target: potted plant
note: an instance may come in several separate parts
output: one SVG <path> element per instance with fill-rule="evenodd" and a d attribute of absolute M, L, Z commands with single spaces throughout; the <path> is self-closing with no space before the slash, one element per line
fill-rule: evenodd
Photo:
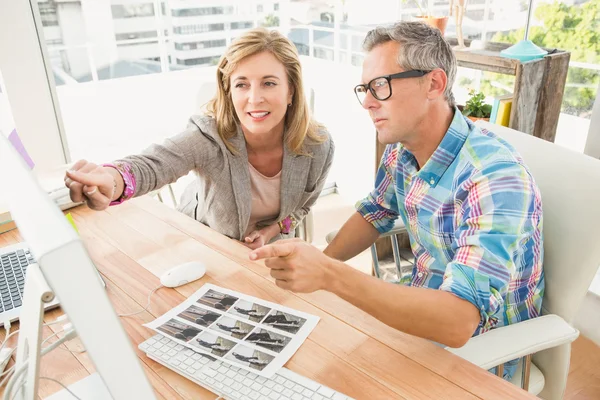
<path fill-rule="evenodd" d="M 489 121 L 492 109 L 491 105 L 485 103 L 485 95 L 481 92 L 477 92 L 473 90 L 469 90 L 469 98 L 464 107 L 462 107 L 461 111 L 463 115 L 474 121 L 481 119 Z"/>
<path fill-rule="evenodd" d="M 421 0 L 410 0 L 418 7 L 420 15 L 417 15 L 416 18 L 429 25 L 440 30 L 442 36 L 444 35 L 446 26 L 449 18 L 448 16 L 439 17 L 433 16 L 429 7 L 426 7 L 426 11 L 421 5 Z M 403 4 L 407 2 L 407 0 L 403 0 Z M 428 0 L 422 0 L 425 1 L 428 5 Z"/>

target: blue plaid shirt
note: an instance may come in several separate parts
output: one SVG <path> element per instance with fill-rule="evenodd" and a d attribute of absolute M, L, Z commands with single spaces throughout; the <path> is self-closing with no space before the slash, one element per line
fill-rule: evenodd
<path fill-rule="evenodd" d="M 383 155 L 376 179 L 375 188 L 365 199 L 356 203 L 357 211 L 381 233 L 389 231 L 398 217 L 402 218 L 407 228 L 415 261 L 411 277 L 403 278 L 402 283 L 412 286 L 444 290 L 472 303 L 480 312 L 480 322 L 474 336 L 494 328 L 536 317 L 540 314 L 542 298 L 544 292 L 542 222 L 542 205 L 538 188 L 520 156 L 509 144 L 492 133 L 478 128 L 456 110 L 453 121 L 439 146 L 421 170 L 413 155 L 400 144 L 388 145 Z M 505 377 L 513 376 L 516 360 L 506 366 Z"/>

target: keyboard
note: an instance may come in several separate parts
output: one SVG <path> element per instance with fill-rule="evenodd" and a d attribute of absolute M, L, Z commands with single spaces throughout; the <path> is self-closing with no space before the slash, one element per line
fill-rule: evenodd
<path fill-rule="evenodd" d="M 138 347 L 152 359 L 192 381 L 206 388 L 227 400 L 254 400 L 261 399 L 284 400 L 323 400 L 327 399 L 340 400 L 352 399 L 343 394 L 300 375 L 286 368 L 282 368 L 270 380 L 243 369 L 218 360 L 208 355 L 196 352 L 179 344 L 165 336 L 158 334 L 141 343 Z"/>
<path fill-rule="evenodd" d="M 12 252 L 1 254 L 0 257 L 0 312 L 8 311 L 14 308 L 22 306 L 22 299 L 24 288 L 25 276 L 27 268 L 35 260 L 28 249 L 20 249 Z"/>

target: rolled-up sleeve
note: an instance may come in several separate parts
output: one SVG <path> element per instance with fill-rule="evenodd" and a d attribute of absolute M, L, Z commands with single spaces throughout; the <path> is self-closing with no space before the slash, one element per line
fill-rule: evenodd
<path fill-rule="evenodd" d="M 374 190 L 365 198 L 357 202 L 355 206 L 358 213 L 362 215 L 365 220 L 370 223 L 382 234 L 391 230 L 399 214 L 396 192 L 395 176 L 394 175 L 397 163 L 398 145 L 388 145 L 385 150 L 380 163 L 376 177 Z"/>
<path fill-rule="evenodd" d="M 504 315 L 504 306 L 509 289 L 508 285 L 517 270 L 516 262 L 523 262 L 523 254 L 528 251 L 528 245 L 541 231 L 541 205 L 536 202 L 536 188 L 532 178 L 523 166 L 517 163 L 497 163 L 477 172 L 469 179 L 462 184 L 457 193 L 457 199 L 462 202 L 462 215 L 455 231 L 455 239 L 453 245 L 455 252 L 454 258 L 447 266 L 440 289 L 450 292 L 461 298 L 470 302 L 479 310 L 481 318 L 480 324 L 476 333 L 481 333 L 493 328 Z"/>

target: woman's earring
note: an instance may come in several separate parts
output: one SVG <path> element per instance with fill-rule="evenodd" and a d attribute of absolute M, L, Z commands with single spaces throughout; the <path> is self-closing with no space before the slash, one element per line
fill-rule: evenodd
<path fill-rule="evenodd" d="M 286 106 L 291 107 L 292 105 L 292 103 L 290 103 Z"/>

